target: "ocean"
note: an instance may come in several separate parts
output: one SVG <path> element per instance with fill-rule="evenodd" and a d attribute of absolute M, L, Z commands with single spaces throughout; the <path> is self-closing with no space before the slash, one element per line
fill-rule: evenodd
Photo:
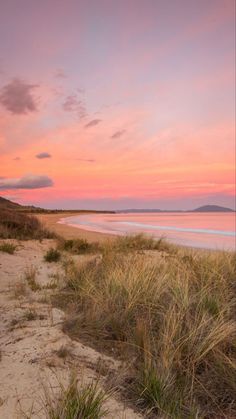
<path fill-rule="evenodd" d="M 210 249 L 229 250 L 235 250 L 236 246 L 236 234 L 235 229 L 236 213 L 230 213 L 166 213 L 137 213 L 95 214 L 86 214 L 68 217 L 60 220 L 60 223 L 71 225 L 82 229 L 104 233 L 121 235 L 138 233 L 142 232 L 157 238 L 163 237 L 174 243 L 187 246 Z"/>

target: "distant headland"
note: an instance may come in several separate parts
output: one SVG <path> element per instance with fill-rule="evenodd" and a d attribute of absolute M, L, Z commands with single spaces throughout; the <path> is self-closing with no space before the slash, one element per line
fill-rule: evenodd
<path fill-rule="evenodd" d="M 211 205 L 211 204 L 198 207 L 198 208 L 190 210 L 164 210 L 153 208 L 155 209 L 144 209 L 146 208 L 138 209 L 126 209 L 110 211 L 102 210 L 87 210 L 75 209 L 71 210 L 65 209 L 67 210 L 59 209 L 46 209 L 38 207 L 31 205 L 27 206 L 18 204 L 19 203 L 14 202 L 0 196 L 0 208 L 12 209 L 25 212 L 40 213 L 52 213 L 69 212 L 74 213 L 78 212 L 85 213 L 93 213 L 91 212 L 98 213 L 167 213 L 165 212 L 173 213 L 179 212 L 183 213 L 190 212 L 201 212 L 199 213 L 208 212 L 235 212 L 233 209 L 221 206 L 215 205 Z"/>

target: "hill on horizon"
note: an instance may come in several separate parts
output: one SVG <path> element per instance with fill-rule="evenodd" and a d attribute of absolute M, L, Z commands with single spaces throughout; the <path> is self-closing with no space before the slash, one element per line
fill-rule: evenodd
<path fill-rule="evenodd" d="M 16 209 L 14 208 L 19 208 L 22 206 L 19 204 L 14 202 L 0 196 L 0 208 L 9 208 Z"/>
<path fill-rule="evenodd" d="M 191 211 L 192 212 L 234 212 L 234 210 L 229 208 L 216 205 L 206 205 L 199 207 Z"/>
<path fill-rule="evenodd" d="M 0 209 L 10 209 L 20 211 L 38 212 L 43 211 L 48 211 L 38 207 L 33 206 L 28 206 L 22 205 L 0 196 Z"/>
<path fill-rule="evenodd" d="M 205 205 L 192 210 L 171 210 L 151 209 L 127 209 L 115 211 L 118 213 L 154 213 L 173 212 L 184 212 L 182 213 L 189 212 L 234 212 L 234 210 L 229 208 L 216 205 Z"/>
<path fill-rule="evenodd" d="M 15 210 L 19 212 L 38 213 L 45 213 L 49 214 L 64 213 L 66 212 L 71 213 L 113 213 L 116 211 L 97 210 L 93 210 L 73 209 L 47 209 L 30 205 L 22 205 L 20 204 L 7 199 L 0 196 L 0 210 Z"/>
<path fill-rule="evenodd" d="M 0 209 L 14 209 L 19 211 L 36 212 L 45 212 L 49 213 L 62 212 L 85 212 L 114 213 L 149 213 L 178 212 L 234 212 L 233 209 L 216 205 L 204 205 L 192 210 L 172 210 L 150 209 L 128 209 L 113 211 L 109 211 L 103 210 L 105 211 L 87 210 L 73 210 L 51 209 L 46 209 L 34 206 L 33 205 L 25 206 L 7 199 L 0 196 Z"/>

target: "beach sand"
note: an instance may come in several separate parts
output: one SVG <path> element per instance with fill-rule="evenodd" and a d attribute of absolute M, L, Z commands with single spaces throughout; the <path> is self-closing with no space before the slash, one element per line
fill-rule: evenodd
<path fill-rule="evenodd" d="M 64 218 L 68 217 L 81 215 L 81 213 L 72 213 L 68 212 L 68 213 L 64 212 L 59 214 L 32 214 L 35 216 L 49 229 L 59 235 L 67 239 L 71 239 L 82 238 L 87 240 L 90 242 L 101 242 L 111 240 L 116 236 L 114 235 L 96 232 L 86 230 L 64 224 L 60 224 L 59 221 Z"/>

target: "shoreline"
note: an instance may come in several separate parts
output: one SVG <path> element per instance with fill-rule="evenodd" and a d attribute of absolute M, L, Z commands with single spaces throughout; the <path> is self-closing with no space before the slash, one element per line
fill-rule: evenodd
<path fill-rule="evenodd" d="M 91 243 L 95 242 L 102 243 L 106 241 L 112 241 L 122 235 L 111 232 L 113 233 L 100 232 L 81 228 L 76 225 L 66 223 L 62 220 L 72 217 L 70 212 L 66 212 L 62 214 L 37 214 L 33 213 L 32 215 L 35 216 L 50 230 L 66 239 L 84 239 Z M 176 243 L 167 237 L 167 241 L 178 247 L 188 249 L 192 249 L 202 251 L 220 251 L 233 252 L 236 250 L 233 248 L 224 249 L 218 248 L 213 248 L 201 246 L 197 246 L 180 243 Z M 74 216 L 81 216 L 80 211 L 72 215 Z"/>
<path fill-rule="evenodd" d="M 38 214 L 32 213 L 32 215 L 38 218 L 40 222 L 46 226 L 49 229 L 55 233 L 62 236 L 66 239 L 76 239 L 80 238 L 85 239 L 90 242 L 103 242 L 108 240 L 112 240 L 119 235 L 114 234 L 102 233 L 94 231 L 90 231 L 61 222 L 58 221 L 71 217 L 71 213 L 67 212 L 62 214 Z M 81 215 L 81 213 L 76 213 L 72 215 L 74 216 Z"/>

